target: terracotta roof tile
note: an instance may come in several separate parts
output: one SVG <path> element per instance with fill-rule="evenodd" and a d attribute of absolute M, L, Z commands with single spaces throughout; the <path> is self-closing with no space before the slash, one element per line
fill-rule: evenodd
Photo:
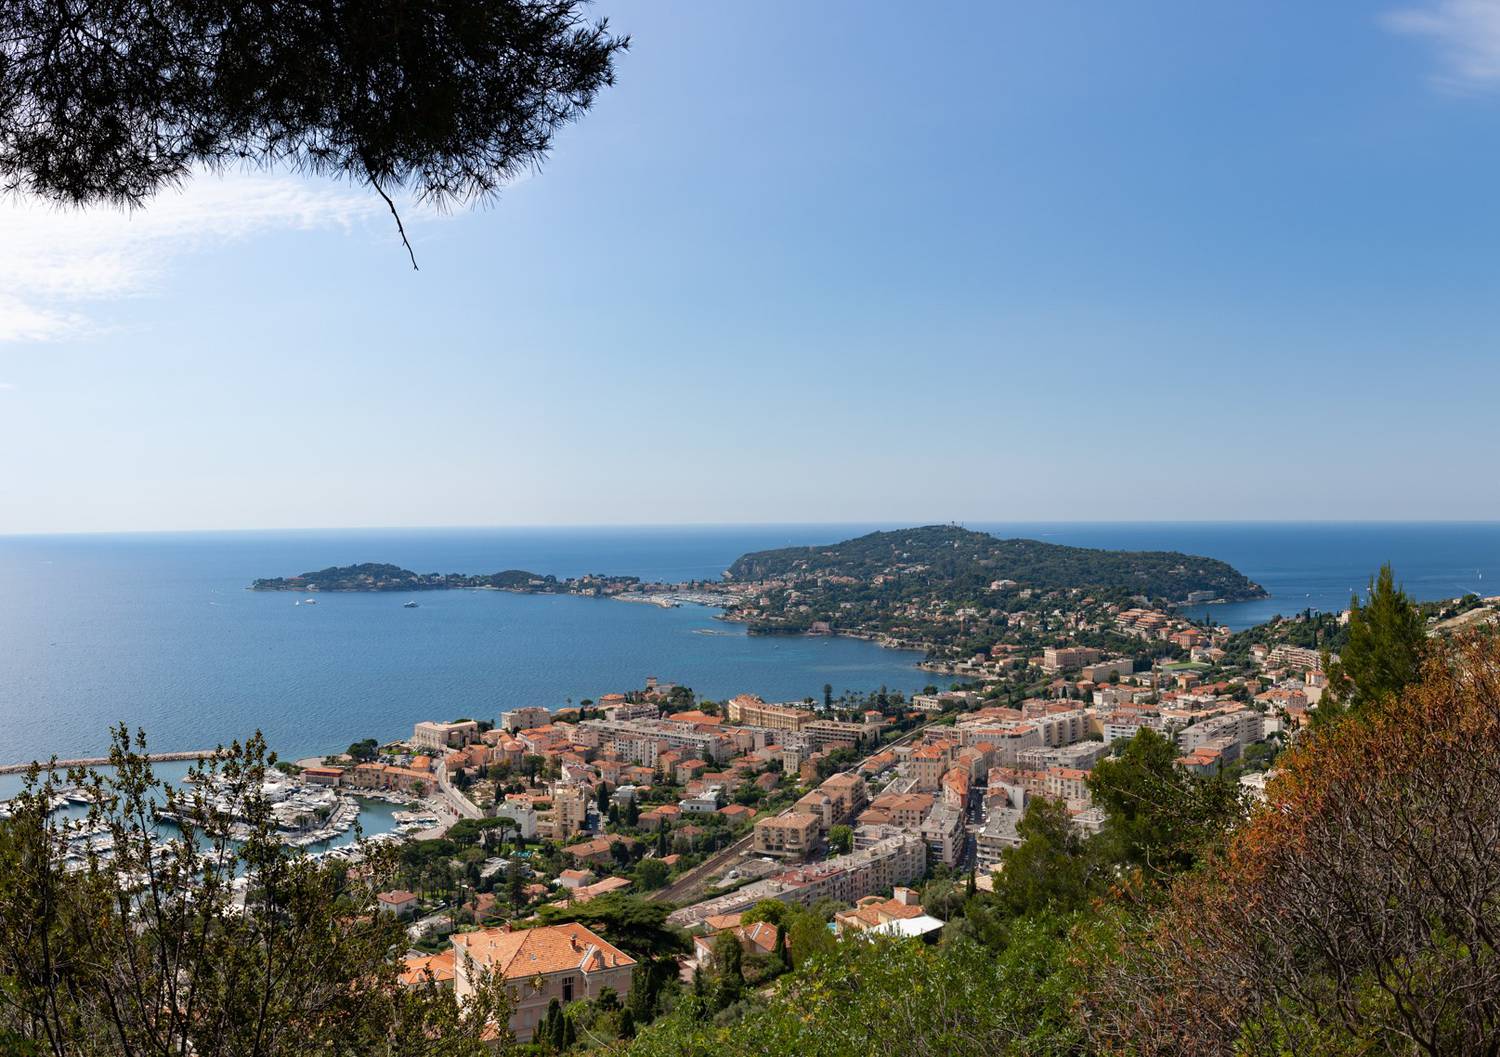
<path fill-rule="evenodd" d="M 451 948 L 435 955 L 413 955 L 405 958 L 400 980 L 404 985 L 415 987 L 427 981 L 429 973 L 434 982 L 442 983 L 454 980 L 456 955 L 454 950 Z"/>
<path fill-rule="evenodd" d="M 506 979 L 529 978 L 533 976 L 579 969 L 590 971 L 634 965 L 633 959 L 580 924 L 568 923 L 522 930 L 490 929 L 454 935 L 455 950 L 461 948 L 479 968 L 491 967 Z"/>

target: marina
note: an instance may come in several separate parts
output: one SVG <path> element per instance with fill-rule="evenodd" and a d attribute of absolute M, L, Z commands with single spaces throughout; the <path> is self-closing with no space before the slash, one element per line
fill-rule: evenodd
<path fill-rule="evenodd" d="M 408 797 L 398 794 L 357 795 L 276 772 L 268 776 L 260 791 L 269 803 L 277 837 L 287 845 L 318 859 L 330 856 L 355 861 L 364 856 L 360 848 L 408 840 L 441 824 L 441 816 Z M 93 797 L 87 789 L 69 787 L 56 790 L 47 807 L 65 847 L 64 868 L 73 871 L 84 869 L 92 858 L 108 859 L 114 851 L 114 838 L 108 827 L 88 820 Z M 175 849 L 178 817 L 173 813 L 162 809 L 158 831 L 163 841 L 152 854 L 165 857 Z M 209 809 L 233 810 L 227 796 L 211 789 L 201 790 Z M 245 839 L 250 831 L 244 821 L 237 821 L 231 831 L 233 840 Z M 0 819 L 11 816 L 10 802 L 0 800 Z"/>

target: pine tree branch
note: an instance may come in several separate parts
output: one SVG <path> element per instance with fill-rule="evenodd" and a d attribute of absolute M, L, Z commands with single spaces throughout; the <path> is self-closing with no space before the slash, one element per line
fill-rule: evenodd
<path fill-rule="evenodd" d="M 401 219 L 392 199 L 380 185 L 372 171 L 369 176 L 370 184 L 385 201 L 395 221 L 399 235 L 409 255 L 414 270 L 419 270 L 412 247 L 406 233 Z M 368 162 L 366 168 L 369 173 Z"/>

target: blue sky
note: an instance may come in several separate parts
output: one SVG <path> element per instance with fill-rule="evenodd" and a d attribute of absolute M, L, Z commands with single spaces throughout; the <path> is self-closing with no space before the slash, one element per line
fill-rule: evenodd
<path fill-rule="evenodd" d="M 996 3 L 932 9 L 893 3 L 683 3 L 600 5 L 635 42 L 592 114 L 563 133 L 546 168 L 477 211 L 407 215 L 422 270 L 412 273 L 380 203 L 358 189 L 271 174 L 205 178 L 137 215 L 61 215 L 13 204 L 0 217 L 0 532 L 390 525 L 1077 519 L 1499 518 L 1500 376 L 1500 4 L 1491 0 L 1398 0 L 1394 3 Z"/>

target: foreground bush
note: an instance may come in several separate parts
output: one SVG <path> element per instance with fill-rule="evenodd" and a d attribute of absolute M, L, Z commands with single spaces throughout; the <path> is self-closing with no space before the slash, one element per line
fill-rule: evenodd
<path fill-rule="evenodd" d="M 1037 919 L 1013 930 L 1009 946 L 1001 954 L 968 940 L 932 947 L 909 941 L 850 938 L 783 978 L 763 1001 L 727 1011 L 736 1018 L 699 1019 L 690 996 L 672 1015 L 643 1031 L 627 1052 L 630 1057 L 782 1057 L 996 1057 L 1002 1055 L 1037 1057 L 1071 1052 L 1077 1033 L 1069 1015 L 1073 987 L 1066 959 L 1066 931 L 1053 921 Z"/>
<path fill-rule="evenodd" d="M 1267 803 L 1238 832 L 1211 868 L 1177 882 L 1166 909 L 1142 922 L 1125 919 L 1092 967 L 1086 1024 L 1095 1047 L 1142 1054 L 1492 1054 L 1500 1050 L 1500 652 L 1493 638 L 1471 638 L 1428 659 L 1421 682 L 1307 738 L 1286 756 Z"/>
<path fill-rule="evenodd" d="M 144 754 L 123 729 L 115 734 L 112 772 L 69 775 L 92 799 L 86 827 L 113 840 L 111 857 L 92 856 L 79 871 L 63 868 L 69 827 L 47 811 L 56 783 L 33 774 L 30 791 L 12 803 L 13 817 L 0 823 L 0 1054 L 273 1057 L 314 1054 L 390 1057 L 478 1057 L 508 1015 L 501 990 L 487 984 L 482 1000 L 461 1011 L 449 992 L 404 989 L 397 982 L 398 960 L 406 944 L 401 925 L 375 909 L 375 883 L 388 863 L 372 858 L 357 878 L 341 865 L 320 865 L 279 842 L 260 788 L 270 758 L 259 740 L 232 748 L 201 769 L 188 792 L 168 788 L 155 777 Z"/>

